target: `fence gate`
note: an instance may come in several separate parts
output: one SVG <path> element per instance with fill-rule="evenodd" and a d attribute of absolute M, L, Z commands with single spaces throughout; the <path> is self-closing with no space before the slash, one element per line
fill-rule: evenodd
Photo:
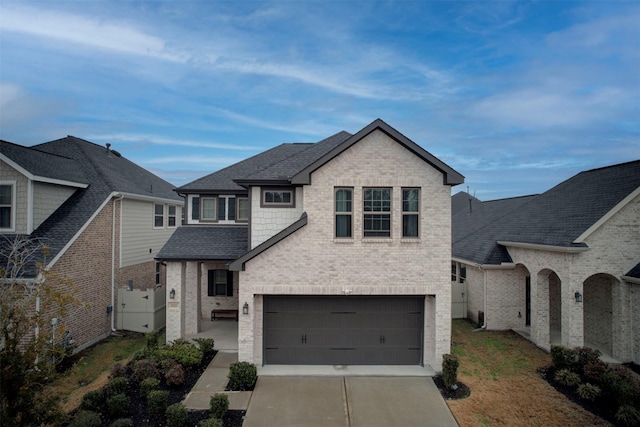
<path fill-rule="evenodd" d="M 147 332 L 160 329 L 164 327 L 166 322 L 166 296 L 164 288 L 141 290 L 130 290 L 127 288 L 120 288 L 118 292 L 117 315 L 117 329 L 139 332 Z"/>

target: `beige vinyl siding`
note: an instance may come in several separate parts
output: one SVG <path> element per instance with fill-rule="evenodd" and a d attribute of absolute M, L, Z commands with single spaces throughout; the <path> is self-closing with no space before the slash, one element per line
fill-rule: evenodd
<path fill-rule="evenodd" d="M 34 182 L 34 188 L 33 223 L 33 229 L 36 229 L 77 190 L 76 188 L 53 184 L 38 182 Z"/>
<path fill-rule="evenodd" d="M 154 228 L 154 202 L 128 199 L 124 198 L 122 205 L 121 238 L 121 267 L 125 267 L 154 260 L 155 256 L 164 245 L 177 227 L 167 227 L 167 220 L 168 204 L 161 202 L 165 205 L 164 212 L 164 226 L 160 228 Z M 182 215 L 180 202 L 176 202 L 176 224 L 180 226 Z"/>
<path fill-rule="evenodd" d="M 13 228 L 15 233 L 27 233 L 27 221 L 28 199 L 27 201 L 29 179 L 3 161 L 0 161 L 0 181 L 16 185 L 14 192 L 16 200 L 12 202 L 16 212 L 13 218 L 15 218 L 15 226 Z"/>

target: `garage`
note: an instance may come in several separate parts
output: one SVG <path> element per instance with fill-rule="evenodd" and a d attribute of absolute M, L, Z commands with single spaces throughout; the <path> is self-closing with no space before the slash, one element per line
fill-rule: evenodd
<path fill-rule="evenodd" d="M 424 297 L 380 296 L 264 296 L 264 364 L 340 365 L 416 365 L 422 363 L 424 304 Z"/>

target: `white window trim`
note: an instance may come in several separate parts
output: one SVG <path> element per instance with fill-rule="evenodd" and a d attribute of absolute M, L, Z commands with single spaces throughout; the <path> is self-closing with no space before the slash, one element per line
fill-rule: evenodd
<path fill-rule="evenodd" d="M 178 206 L 176 205 L 167 205 L 166 214 L 166 228 L 172 229 L 173 228 L 177 228 L 178 224 Z M 169 220 L 170 217 L 174 217 L 174 226 L 170 225 Z M 175 211 L 173 215 L 170 214 L 170 208 L 173 208 L 171 207 L 175 208 Z"/>
<path fill-rule="evenodd" d="M 5 232 L 16 232 L 17 204 L 16 195 L 17 193 L 16 189 L 17 185 L 17 181 L 0 181 L 0 185 L 12 185 L 11 204 L 11 227 L 5 228 L 0 228 L 0 231 Z"/>
<path fill-rule="evenodd" d="M 166 224 L 166 213 L 167 209 L 165 204 L 161 203 L 154 202 L 152 207 L 153 217 L 152 221 L 153 227 L 153 229 L 164 229 Z M 162 206 L 163 208 L 162 214 L 163 222 L 162 226 L 157 226 L 156 223 L 156 217 L 159 217 L 160 215 L 156 213 L 156 206 Z"/>
<path fill-rule="evenodd" d="M 349 241 L 354 239 L 354 203 L 355 205 L 354 196 L 355 192 L 353 187 L 334 187 L 334 200 L 333 198 L 334 217 L 333 232 L 334 240 L 345 240 Z M 336 204 L 337 192 L 341 190 L 347 190 L 351 191 L 351 211 L 339 212 L 336 209 Z M 345 237 L 340 237 L 336 235 L 337 215 L 350 215 L 350 222 L 351 236 Z"/>
<path fill-rule="evenodd" d="M 394 194 L 393 187 L 387 187 L 367 186 L 362 188 L 362 236 L 363 242 L 367 242 L 388 241 L 394 237 L 393 233 L 394 225 L 393 206 Z M 375 190 L 386 189 L 390 190 L 390 207 L 389 211 L 365 211 L 364 206 L 365 202 L 365 198 L 364 194 L 367 189 L 371 189 Z M 366 236 L 365 224 L 366 222 L 366 215 L 389 215 L 389 236 Z"/>
<path fill-rule="evenodd" d="M 422 230 L 420 221 L 421 217 L 421 187 L 401 187 L 401 207 L 402 211 L 401 215 L 402 217 L 400 227 L 401 225 L 401 231 L 402 239 L 410 240 L 415 239 L 420 239 Z M 404 190 L 418 190 L 418 211 L 404 211 Z M 417 216 L 417 225 L 418 227 L 417 236 L 404 236 L 404 219 L 405 215 L 412 215 Z"/>

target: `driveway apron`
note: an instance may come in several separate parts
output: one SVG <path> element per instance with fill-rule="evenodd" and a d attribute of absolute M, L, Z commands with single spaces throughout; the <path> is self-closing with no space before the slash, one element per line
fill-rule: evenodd
<path fill-rule="evenodd" d="M 457 427 L 456 422 L 431 378 L 403 377 L 310 377 L 300 376 L 290 377 L 282 376 L 276 377 L 260 376 L 252 395 L 246 415 L 243 427 L 273 426 L 286 427 L 314 427 L 318 426 L 335 427 L 444 426 Z"/>

